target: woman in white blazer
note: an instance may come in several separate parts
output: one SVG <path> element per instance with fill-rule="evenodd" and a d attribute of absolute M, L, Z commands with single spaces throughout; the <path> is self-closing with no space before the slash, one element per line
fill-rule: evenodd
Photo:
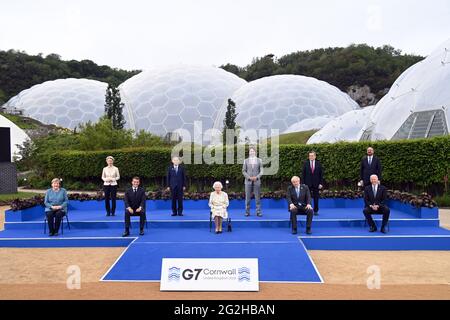
<path fill-rule="evenodd" d="M 103 187 L 105 198 L 105 205 L 107 216 L 115 216 L 116 204 L 117 186 L 117 182 L 120 178 L 120 174 L 118 168 L 114 166 L 114 159 L 112 156 L 108 156 L 106 159 L 107 166 L 103 168 L 102 177 L 103 182 Z"/>

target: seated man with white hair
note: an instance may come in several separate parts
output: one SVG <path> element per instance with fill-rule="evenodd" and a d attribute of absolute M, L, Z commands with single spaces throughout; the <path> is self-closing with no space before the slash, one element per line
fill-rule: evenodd
<path fill-rule="evenodd" d="M 214 190 L 210 195 L 209 203 L 208 204 L 211 209 L 212 218 L 215 222 L 215 233 L 218 234 L 222 233 L 222 221 L 228 217 L 227 208 L 229 204 L 228 194 L 222 191 L 223 186 L 220 181 L 216 181 L 213 185 Z"/>
<path fill-rule="evenodd" d="M 375 223 L 371 215 L 383 215 L 381 230 L 382 233 L 386 233 L 386 227 L 389 220 L 390 210 L 386 203 L 387 199 L 387 188 L 380 184 L 379 180 L 377 175 L 370 175 L 370 182 L 372 183 L 364 188 L 364 197 L 365 207 L 363 211 L 365 217 L 370 227 L 370 232 L 376 232 L 377 228 Z"/>
<path fill-rule="evenodd" d="M 286 197 L 288 202 L 291 222 L 292 228 L 292 234 L 297 234 L 297 215 L 307 215 L 306 234 L 311 234 L 311 228 L 313 216 L 313 209 L 311 205 L 311 196 L 310 191 L 308 186 L 304 184 L 301 184 L 299 176 L 294 176 L 291 180 L 292 185 L 288 188 Z"/>

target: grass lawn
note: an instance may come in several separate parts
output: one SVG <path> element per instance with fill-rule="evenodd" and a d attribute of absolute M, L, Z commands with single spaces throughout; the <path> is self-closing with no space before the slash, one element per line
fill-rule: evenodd
<path fill-rule="evenodd" d="M 313 134 L 317 132 L 317 130 L 311 130 L 313 131 L 297 132 L 293 133 L 283 134 L 279 136 L 279 143 L 282 144 L 306 144 L 306 143 Z M 270 141 L 270 137 L 268 140 Z"/>
<path fill-rule="evenodd" d="M 38 121 L 33 119 L 17 115 L 10 114 L 6 113 L 2 113 L 1 115 L 7 118 L 14 123 L 19 127 L 22 129 L 38 129 L 41 125 Z"/>
<path fill-rule="evenodd" d="M 37 195 L 39 195 L 38 193 L 20 192 L 12 194 L 0 194 L 0 201 L 8 201 L 13 200 L 18 198 L 23 199 L 31 198 Z"/>

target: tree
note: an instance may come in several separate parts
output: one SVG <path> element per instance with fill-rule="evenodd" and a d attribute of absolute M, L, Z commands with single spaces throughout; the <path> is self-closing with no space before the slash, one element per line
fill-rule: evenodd
<path fill-rule="evenodd" d="M 117 130 L 119 129 L 123 129 L 125 124 L 125 120 L 123 116 L 123 107 L 124 105 L 121 100 L 119 89 L 115 86 L 109 84 L 106 92 L 105 99 L 105 111 L 106 117 L 112 121 L 113 128 Z"/>
<path fill-rule="evenodd" d="M 6 102 L 6 96 L 2 89 L 0 89 L 0 106 L 4 103 Z"/>
<path fill-rule="evenodd" d="M 86 122 L 88 123 L 80 125 L 79 133 L 76 136 L 78 142 L 77 149 L 80 150 L 109 150 L 131 146 L 133 139 L 132 130 L 118 129 L 113 126 L 112 120 L 105 115 L 96 123 Z"/>
<path fill-rule="evenodd" d="M 237 134 L 238 127 L 236 124 L 236 118 L 238 114 L 236 112 L 236 106 L 235 102 L 231 99 L 228 99 L 228 101 L 227 110 L 225 115 L 223 133 L 223 135 L 222 133 L 224 145 L 227 141 L 227 130 L 232 130 L 234 131 L 234 135 L 233 144 L 237 144 L 238 132 Z"/>

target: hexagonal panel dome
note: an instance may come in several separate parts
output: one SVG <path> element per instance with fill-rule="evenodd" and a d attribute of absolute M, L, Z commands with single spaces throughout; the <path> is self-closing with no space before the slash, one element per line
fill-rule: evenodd
<path fill-rule="evenodd" d="M 194 121 L 202 121 L 202 130 L 212 129 L 221 108 L 226 108 L 226 101 L 231 97 L 232 93 L 246 83 L 246 81 L 229 72 L 219 68 L 204 66 L 180 65 L 167 66 L 147 70 L 132 77 L 119 86 L 122 99 L 129 114 L 131 128 L 137 131 L 143 129 L 157 135 L 164 136 L 178 129 L 187 129 L 193 139 L 194 127 Z"/>
<path fill-rule="evenodd" d="M 322 143 L 333 143 L 341 141 L 359 141 L 363 133 L 362 129 L 370 115 L 374 107 L 374 105 L 357 110 L 353 110 L 328 122 L 323 128 L 310 137 L 307 144 Z"/>
<path fill-rule="evenodd" d="M 49 81 L 33 86 L 31 88 L 24 90 L 7 102 L 5 106 L 7 110 L 17 109 L 22 111 L 24 115 L 38 120 L 45 124 L 54 124 L 66 128 L 73 129 L 80 124 L 89 121 L 96 122 L 104 113 L 105 94 L 107 88 L 107 84 L 102 82 L 93 80 L 68 78 Z"/>
<path fill-rule="evenodd" d="M 232 98 L 236 105 L 236 111 L 238 114 L 236 121 L 243 131 L 251 129 L 267 129 L 270 135 L 270 129 L 278 129 L 280 133 L 286 131 L 289 127 L 306 119 L 311 119 L 323 116 L 335 117 L 355 109 L 359 108 L 358 104 L 345 93 L 340 91 L 339 89 L 323 81 L 318 80 L 314 78 L 296 75 L 277 75 L 259 79 L 251 82 L 241 88 L 233 94 Z"/>
<path fill-rule="evenodd" d="M 450 40 L 447 40 L 426 58 L 407 69 L 395 82 L 388 93 L 377 104 L 364 128 L 365 133 L 362 140 L 387 140 L 425 138 L 449 134 L 450 126 Z"/>

